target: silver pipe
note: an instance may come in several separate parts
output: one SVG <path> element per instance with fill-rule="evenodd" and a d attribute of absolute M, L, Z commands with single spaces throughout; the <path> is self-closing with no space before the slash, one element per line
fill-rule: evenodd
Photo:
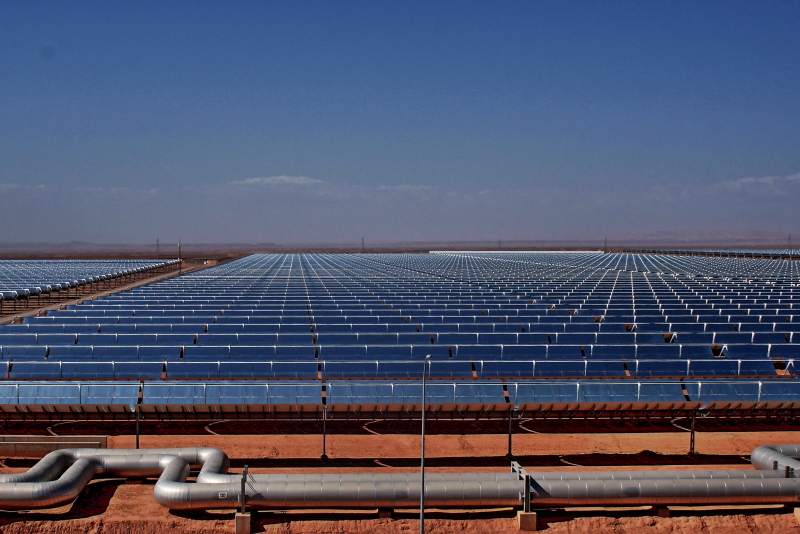
<path fill-rule="evenodd" d="M 800 486 L 796 479 L 767 479 L 662 479 L 640 480 L 595 480 L 535 481 L 533 501 L 536 505 L 552 506 L 576 505 L 580 506 L 593 505 L 651 505 L 712 504 L 797 503 Z"/>
<path fill-rule="evenodd" d="M 748 479 L 785 478 L 785 473 L 776 471 L 748 470 L 701 470 L 697 471 L 637 471 L 561 472 L 528 472 L 536 481 L 579 480 L 644 480 L 667 479 Z"/>
<path fill-rule="evenodd" d="M 0 475 L 0 507 L 7 509 L 30 509 L 53 507 L 71 502 L 97 472 L 127 477 L 160 476 L 153 492 L 157 502 L 171 509 L 193 510 L 235 508 L 240 504 L 240 475 L 227 474 L 229 460 L 221 450 L 209 448 L 175 448 L 146 450 L 64 449 L 49 453 L 26 473 Z M 534 506 L 605 505 L 796 503 L 800 500 L 800 482 L 794 476 L 800 454 L 800 445 L 768 445 L 754 449 L 751 459 L 758 471 L 637 471 L 528 473 Z M 336 474 L 261 474 L 252 476 L 253 483 L 246 488 L 246 500 L 251 507 L 273 509 L 343 507 L 354 508 L 414 508 L 422 495 L 422 473 Z M 446 473 L 426 474 L 425 487 L 427 506 L 452 507 L 520 506 L 526 486 L 517 473 Z M 200 468 L 196 483 L 186 483 L 190 470 Z"/>
<path fill-rule="evenodd" d="M 356 475 L 320 474 L 259 475 L 246 491 L 248 507 L 267 509 L 344 507 L 351 508 L 407 508 L 419 506 L 421 476 L 414 474 L 360 474 Z M 481 480 L 471 476 L 460 479 L 458 474 L 426 474 L 426 502 L 431 506 L 517 506 L 522 485 L 516 477 L 505 474 L 501 477 L 491 476 Z M 154 494 L 157 501 L 167 508 L 187 510 L 225 508 L 236 508 L 239 504 L 239 487 L 235 476 L 225 483 L 184 483 L 189 469 L 183 460 L 175 458 L 168 465 L 155 487 Z"/>
<path fill-rule="evenodd" d="M 792 474 L 796 472 L 800 469 L 800 462 L 796 460 L 800 455 L 800 445 L 795 444 L 789 445 L 765 445 L 757 447 L 751 454 L 751 462 L 758 470 L 777 470 L 785 472 L 787 467 L 791 469 Z"/>
<path fill-rule="evenodd" d="M 55 480 L 64 472 L 73 460 L 61 450 L 57 450 L 49 453 L 38 462 L 29 470 L 23 473 L 5 474 L 0 474 L 0 487 L 8 483 L 27 482 L 41 482 Z"/>
<path fill-rule="evenodd" d="M 0 505 L 5 509 L 18 509 L 49 508 L 64 505 L 73 501 L 93 477 L 96 471 L 96 462 L 91 459 L 80 459 L 74 462 L 56 481 L 6 483 L 0 484 Z"/>

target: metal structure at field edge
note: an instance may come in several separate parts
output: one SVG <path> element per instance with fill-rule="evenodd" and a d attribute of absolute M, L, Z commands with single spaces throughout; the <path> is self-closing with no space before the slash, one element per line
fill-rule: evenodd
<path fill-rule="evenodd" d="M 123 477 L 159 477 L 153 491 L 156 501 L 170 510 L 235 509 L 243 506 L 251 509 L 342 508 L 410 508 L 418 506 L 422 488 L 419 474 L 247 474 L 246 484 L 242 483 L 243 475 L 227 473 L 229 458 L 221 451 L 210 447 L 142 450 L 66 449 L 51 452 L 25 473 L 0 475 L 0 507 L 4 509 L 38 509 L 55 507 L 71 503 L 97 473 Z M 539 473 L 528 472 L 514 464 L 508 473 L 439 473 L 426 475 L 426 506 L 444 508 L 481 508 L 501 506 L 523 507 L 527 512 L 536 507 L 596 505 L 761 504 L 795 504 L 800 502 L 800 482 L 796 477 L 800 464 L 800 445 L 764 445 L 754 450 L 750 458 L 756 470 L 704 471 L 555 472 Z M 186 482 L 191 469 L 200 470 L 195 482 Z"/>

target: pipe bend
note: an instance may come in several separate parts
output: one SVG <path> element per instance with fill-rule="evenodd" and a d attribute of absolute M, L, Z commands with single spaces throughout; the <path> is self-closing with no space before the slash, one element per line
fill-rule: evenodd
<path fill-rule="evenodd" d="M 27 471 L 22 473 L 4 474 L 0 475 L 0 484 L 9 483 L 44 482 L 57 479 L 67 468 L 70 464 L 74 462 L 76 457 L 72 454 L 70 450 L 60 449 L 49 453 Z"/>
<path fill-rule="evenodd" d="M 0 504 L 7 509 L 24 509 L 47 508 L 68 504 L 74 500 L 94 476 L 98 466 L 97 462 L 92 459 L 79 459 L 63 472 L 57 480 L 33 482 L 19 482 L 0 485 Z"/>
<path fill-rule="evenodd" d="M 751 462 L 753 466 L 760 470 L 778 470 L 785 471 L 787 467 L 791 468 L 795 477 L 800 475 L 800 461 L 796 460 L 800 455 L 800 444 L 786 444 L 784 445 L 762 445 L 753 450 L 751 454 Z"/>
<path fill-rule="evenodd" d="M 84 488 L 92 479 L 100 466 L 96 460 L 92 459 L 79 459 L 72 464 L 63 474 L 58 480 L 44 483 L 43 492 L 48 493 L 47 500 L 51 506 L 58 506 L 67 504 L 73 502 Z"/>

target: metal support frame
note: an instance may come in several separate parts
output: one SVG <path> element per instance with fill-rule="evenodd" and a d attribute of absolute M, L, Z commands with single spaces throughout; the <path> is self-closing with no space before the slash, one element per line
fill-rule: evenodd
<path fill-rule="evenodd" d="M 697 411 L 693 409 L 691 417 L 690 438 L 690 447 L 689 454 L 695 454 L 696 447 L 695 436 L 696 432 L 695 429 L 696 417 Z"/>
<path fill-rule="evenodd" d="M 532 479 L 530 474 L 516 461 L 511 461 L 511 471 L 517 474 L 520 479 L 524 481 L 523 492 L 521 496 L 523 508 L 523 512 L 527 513 L 531 512 L 531 493 Z"/>

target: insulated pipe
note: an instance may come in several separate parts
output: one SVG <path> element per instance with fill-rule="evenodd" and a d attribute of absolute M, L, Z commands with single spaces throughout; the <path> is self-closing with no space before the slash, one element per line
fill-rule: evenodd
<path fill-rule="evenodd" d="M 66 470 L 70 463 L 74 462 L 74 458 L 60 450 L 49 453 L 26 472 L 22 473 L 4 474 L 0 474 L 0 489 L 11 483 L 41 482 L 55 480 Z"/>
<path fill-rule="evenodd" d="M 247 503 L 250 508 L 282 509 L 343 507 L 348 508 L 406 508 L 418 506 L 420 495 L 420 474 L 343 474 L 306 475 L 302 474 L 257 476 L 247 489 Z M 426 475 L 426 501 L 429 506 L 519 506 L 522 483 L 517 477 L 509 473 L 499 476 L 492 474 L 488 477 L 466 477 L 460 474 Z M 175 457 L 167 465 L 154 490 L 155 500 L 169 509 L 193 510 L 221 508 L 234 508 L 238 506 L 240 489 L 237 475 L 231 476 L 227 483 L 184 483 L 190 469 L 185 461 Z"/>
<path fill-rule="evenodd" d="M 56 480 L 43 482 L 12 482 L 0 484 L 0 506 L 5 509 L 24 509 L 47 508 L 55 507 L 67 504 L 73 501 L 93 477 L 96 471 L 96 462 L 92 459 L 78 459 Z"/>
<path fill-rule="evenodd" d="M 794 459 L 800 457 L 800 445 L 793 444 L 791 445 L 765 445 L 757 447 L 751 454 L 751 462 L 758 470 L 775 470 L 786 471 L 786 468 L 790 468 L 793 472 L 797 472 L 800 468 L 800 462 Z"/>
<path fill-rule="evenodd" d="M 527 473 L 536 481 L 555 481 L 560 480 L 564 481 L 577 480 L 645 480 L 668 479 L 753 479 L 778 478 L 785 478 L 784 471 L 720 470 L 703 470 L 699 471 L 646 471 L 570 472 L 531 472 Z"/>
<path fill-rule="evenodd" d="M 0 475 L 0 507 L 7 509 L 45 508 L 70 503 L 97 472 L 119 476 L 160 476 L 153 493 L 159 503 L 172 509 L 193 510 L 236 508 L 240 501 L 240 475 L 226 475 L 229 462 L 224 452 L 211 448 L 176 448 L 143 450 L 67 449 L 51 452 L 26 473 Z M 536 506 L 594 505 L 798 503 L 800 482 L 792 476 L 798 462 L 790 456 L 800 456 L 800 445 L 770 445 L 757 448 L 751 456 L 753 465 L 762 471 L 651 471 L 539 473 L 526 473 L 524 477 L 531 481 L 531 499 Z M 245 499 L 252 508 L 317 508 L 332 507 L 367 508 L 416 507 L 420 496 L 421 474 L 262 474 L 252 476 Z M 520 473 L 440 473 L 426 475 L 426 494 L 429 506 L 444 507 L 520 506 L 526 492 Z M 200 467 L 196 483 L 185 482 L 191 469 Z"/>
<path fill-rule="evenodd" d="M 632 506 L 651 505 L 712 504 L 797 503 L 800 485 L 796 479 L 780 478 L 768 478 L 766 479 L 733 479 L 721 480 L 697 479 L 605 480 L 534 481 L 532 500 L 536 505 L 552 506 L 623 505 Z"/>

